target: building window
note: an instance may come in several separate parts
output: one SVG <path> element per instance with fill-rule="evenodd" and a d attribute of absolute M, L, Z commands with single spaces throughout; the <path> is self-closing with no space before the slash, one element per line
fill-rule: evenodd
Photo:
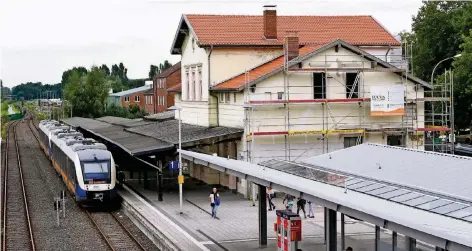
<path fill-rule="evenodd" d="M 237 93 L 233 93 L 233 102 L 236 103 L 236 102 L 237 98 L 236 100 Z"/>
<path fill-rule="evenodd" d="M 147 96 L 149 95 L 145 96 L 146 104 L 152 104 L 152 96 Z"/>
<path fill-rule="evenodd" d="M 134 101 L 136 102 L 140 102 L 140 96 L 135 96 Z"/>
<path fill-rule="evenodd" d="M 387 138 L 387 145 L 392 146 L 404 146 L 403 141 L 403 139 L 402 135 L 388 135 Z"/>
<path fill-rule="evenodd" d="M 129 102 L 130 98 L 129 96 L 125 96 L 124 99 L 125 102 Z"/>
<path fill-rule="evenodd" d="M 164 106 L 165 106 L 165 96 L 161 96 L 161 105 Z"/>
<path fill-rule="evenodd" d="M 265 92 L 265 100 L 267 101 L 272 100 L 272 96 L 270 95 L 273 93 L 269 92 Z"/>
<path fill-rule="evenodd" d="M 224 99 L 225 97 L 224 93 L 219 93 L 219 103 L 224 103 Z"/>
<path fill-rule="evenodd" d="M 230 101 L 230 93 L 228 92 L 226 93 L 225 94 L 225 103 L 229 103 Z"/>
<path fill-rule="evenodd" d="M 346 98 L 358 98 L 359 96 L 359 82 L 358 73 L 346 73 Z"/>
<path fill-rule="evenodd" d="M 203 89 L 202 84 L 202 68 L 200 67 L 198 67 L 198 73 L 197 86 L 196 91 L 198 95 L 197 96 L 198 100 L 202 100 L 202 87 Z"/>
<path fill-rule="evenodd" d="M 326 98 L 326 94 L 325 73 L 313 73 L 313 89 L 314 93 L 313 98 L 316 99 L 324 99 Z"/>
<path fill-rule="evenodd" d="M 158 96 L 158 105 L 160 106 L 164 106 L 165 104 L 165 98 L 164 100 L 165 96 Z"/>
<path fill-rule="evenodd" d="M 362 139 L 363 141 L 362 137 L 344 137 L 344 148 L 347 148 L 358 145 L 358 144 L 362 144 Z"/>
<path fill-rule="evenodd" d="M 182 100 L 188 100 L 189 94 L 189 70 L 190 69 L 186 68 L 185 78 L 184 83 L 184 85 L 182 89 L 182 96 L 183 94 Z"/>
<path fill-rule="evenodd" d="M 195 82 L 196 84 L 195 78 L 196 74 L 195 73 L 195 68 L 192 68 L 191 77 L 192 77 L 191 80 L 191 85 L 190 89 L 191 89 L 190 95 L 191 95 L 190 99 L 192 100 L 196 100 L 196 96 L 197 90 L 196 92 L 196 87 Z"/>
<path fill-rule="evenodd" d="M 277 96 L 278 100 L 282 100 L 283 98 L 283 92 L 277 92 Z"/>

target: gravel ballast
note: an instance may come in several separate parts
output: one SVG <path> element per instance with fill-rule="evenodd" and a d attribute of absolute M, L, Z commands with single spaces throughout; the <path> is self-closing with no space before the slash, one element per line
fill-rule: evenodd
<path fill-rule="evenodd" d="M 49 160 L 40 147 L 28 125 L 30 121 L 24 120 L 17 128 L 17 135 L 19 142 L 21 156 L 30 212 L 32 219 L 32 226 L 34 231 L 37 250 L 110 250 L 100 235 L 98 231 L 80 206 L 73 201 L 71 194 L 67 192 L 66 207 L 66 218 L 60 217 L 60 227 L 57 226 L 56 217 L 56 212 L 53 208 L 54 197 L 58 196 L 61 190 L 67 190 L 62 180 L 53 168 Z M 120 219 L 147 250 L 157 250 L 154 245 L 124 214 L 120 212 Z M 35 127 L 31 124 L 32 129 L 37 133 Z"/>

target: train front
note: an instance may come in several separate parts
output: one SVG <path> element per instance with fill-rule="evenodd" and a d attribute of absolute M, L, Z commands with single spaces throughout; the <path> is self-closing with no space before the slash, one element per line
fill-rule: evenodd
<path fill-rule="evenodd" d="M 89 149 L 76 152 L 79 160 L 75 162 L 77 173 L 76 200 L 76 201 L 83 204 L 97 205 L 112 204 L 117 201 L 117 195 L 115 187 L 116 181 L 116 173 L 115 164 L 112 155 L 109 151 L 100 149 Z"/>

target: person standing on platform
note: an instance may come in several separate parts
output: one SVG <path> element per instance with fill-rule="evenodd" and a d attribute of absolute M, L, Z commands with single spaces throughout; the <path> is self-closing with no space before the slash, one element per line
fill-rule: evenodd
<path fill-rule="evenodd" d="M 267 187 L 267 197 L 269 205 L 269 211 L 275 210 L 276 207 L 275 206 L 272 201 L 272 200 L 274 197 L 274 192 L 272 188 L 271 187 Z"/>
<path fill-rule="evenodd" d="M 294 201 L 295 197 L 289 194 L 286 194 L 284 199 L 283 202 L 284 204 L 286 200 L 287 202 L 286 209 L 290 211 L 292 211 L 292 209 L 294 205 Z"/>
<path fill-rule="evenodd" d="M 314 215 L 313 207 L 313 203 L 310 201 L 308 201 L 309 208 L 309 212 L 308 217 L 311 218 L 315 218 Z"/>
<path fill-rule="evenodd" d="M 220 204 L 220 198 L 216 188 L 213 188 L 213 189 L 209 196 L 210 205 L 212 210 L 212 218 L 216 218 L 217 211 L 218 207 Z"/>
<path fill-rule="evenodd" d="M 305 209 L 306 201 L 306 200 L 302 198 L 298 198 L 297 203 L 297 214 L 299 214 L 301 208 L 301 210 L 302 210 L 304 214 L 304 218 L 306 219 L 307 218 Z"/>

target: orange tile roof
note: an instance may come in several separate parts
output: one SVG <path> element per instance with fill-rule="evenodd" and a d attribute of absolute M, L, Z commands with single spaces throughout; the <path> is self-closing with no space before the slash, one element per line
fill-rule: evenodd
<path fill-rule="evenodd" d="M 213 90 L 228 89 L 237 89 L 243 87 L 246 83 L 251 82 L 257 79 L 266 75 L 267 74 L 284 66 L 284 55 L 276 58 L 249 71 L 247 75 L 244 73 L 241 74 L 217 85 L 212 88 Z M 324 46 L 324 45 L 312 45 L 303 47 L 299 49 L 299 56 L 303 56 L 308 54 Z"/>
<path fill-rule="evenodd" d="M 176 85 L 167 89 L 168 92 L 181 92 L 181 83 L 180 83 Z"/>
<path fill-rule="evenodd" d="M 277 16 L 277 30 L 278 40 L 265 40 L 263 33 L 263 16 L 231 15 L 201 15 L 189 14 L 185 16 L 189 22 L 197 36 L 201 46 L 210 45 L 280 45 L 284 42 L 284 37 L 287 31 L 298 31 L 301 45 L 325 43 L 339 39 L 354 45 L 400 45 L 400 43 L 380 24 L 371 16 Z"/>

